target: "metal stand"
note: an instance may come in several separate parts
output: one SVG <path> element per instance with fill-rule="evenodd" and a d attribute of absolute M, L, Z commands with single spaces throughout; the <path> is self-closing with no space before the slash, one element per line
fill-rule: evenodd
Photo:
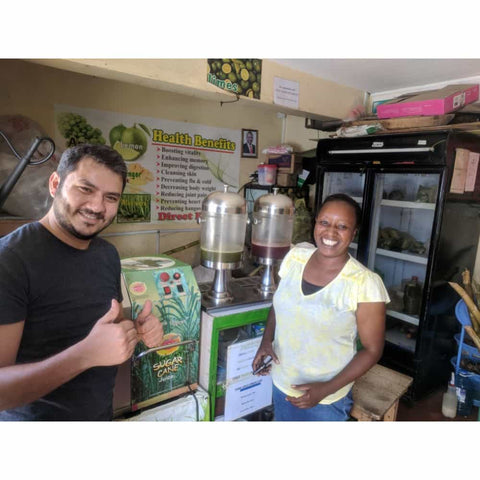
<path fill-rule="evenodd" d="M 262 295 L 267 296 L 273 295 L 277 287 L 275 282 L 273 268 L 273 264 L 267 264 L 264 269 L 264 271 L 262 275 L 262 279 L 260 285 L 259 291 Z"/>
<path fill-rule="evenodd" d="M 215 275 L 214 280 L 211 291 L 208 293 L 208 297 L 216 304 L 229 302 L 234 298 L 228 290 L 228 271 L 224 269 L 215 269 Z"/>
<path fill-rule="evenodd" d="M 264 265 L 264 269 L 258 291 L 263 298 L 271 297 L 276 290 L 277 286 L 275 281 L 274 272 L 274 266 L 277 262 L 277 260 L 271 258 L 255 257 L 256 260 L 259 264 Z"/>

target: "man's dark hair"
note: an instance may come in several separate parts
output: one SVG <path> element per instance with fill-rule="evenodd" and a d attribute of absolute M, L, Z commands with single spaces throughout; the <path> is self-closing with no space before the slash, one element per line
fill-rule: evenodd
<path fill-rule="evenodd" d="M 326 197 L 321 205 L 317 215 L 325 204 L 329 202 L 340 201 L 349 204 L 354 210 L 356 219 L 356 223 L 355 227 L 358 228 L 361 222 L 362 215 L 362 211 L 360 206 L 354 199 L 347 195 L 342 193 L 336 193 Z"/>
<path fill-rule="evenodd" d="M 125 186 L 127 179 L 127 167 L 122 157 L 117 151 L 106 145 L 82 144 L 69 148 L 63 152 L 57 170 L 60 180 L 61 185 L 68 174 L 76 170 L 78 162 L 86 157 L 90 157 L 96 162 L 106 167 L 115 173 L 121 176 L 123 184 L 122 191 Z"/>

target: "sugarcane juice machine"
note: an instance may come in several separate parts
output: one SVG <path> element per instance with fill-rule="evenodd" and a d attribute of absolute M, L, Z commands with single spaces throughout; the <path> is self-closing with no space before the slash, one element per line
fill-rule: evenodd
<path fill-rule="evenodd" d="M 153 348 L 149 348 L 141 342 L 137 344 L 132 359 L 119 367 L 114 394 L 114 414 L 117 415 L 131 411 L 135 412 L 196 389 L 198 380 L 199 346 L 201 308 L 200 303 L 200 292 L 191 266 L 174 258 L 163 255 L 125 258 L 121 261 L 122 269 L 121 284 L 122 288 L 124 313 L 126 318 L 136 319 L 148 299 L 152 304 L 152 312 L 162 323 L 164 334 L 162 344 Z"/>

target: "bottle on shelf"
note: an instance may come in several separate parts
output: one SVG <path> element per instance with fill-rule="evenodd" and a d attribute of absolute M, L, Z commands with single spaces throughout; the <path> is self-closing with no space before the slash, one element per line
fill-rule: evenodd
<path fill-rule="evenodd" d="M 470 373 L 460 371 L 456 377 L 456 385 L 457 407 L 457 414 L 461 416 L 469 416 L 472 411 L 473 400 L 472 396 L 473 394 L 470 383 L 470 377 L 473 375 Z"/>
<path fill-rule="evenodd" d="M 403 302 L 404 304 L 404 313 L 412 315 L 416 315 L 419 314 L 421 303 L 422 289 L 418 281 L 418 276 L 412 276 L 412 279 L 405 285 Z"/>
<path fill-rule="evenodd" d="M 442 409 L 442 413 L 445 417 L 450 418 L 455 418 L 457 411 L 457 400 L 455 382 L 455 376 L 454 372 L 452 372 L 450 381 L 447 387 L 447 391 L 443 394 Z"/>

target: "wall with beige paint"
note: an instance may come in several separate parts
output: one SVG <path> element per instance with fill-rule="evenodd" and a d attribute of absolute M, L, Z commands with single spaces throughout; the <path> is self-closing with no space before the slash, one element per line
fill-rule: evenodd
<path fill-rule="evenodd" d="M 360 90 L 335 83 L 291 68 L 267 59 L 262 59 L 261 99 L 258 100 L 243 98 L 242 103 L 268 108 L 296 116 L 316 116 L 341 119 L 346 117 L 349 111 L 354 107 L 365 102 L 365 92 Z M 36 59 L 32 61 L 62 69 L 113 79 L 144 86 L 211 99 L 225 100 L 232 97 L 232 94 L 223 92 L 206 81 L 207 71 L 207 62 L 203 59 Z M 297 82 L 298 86 L 298 106 L 295 110 L 275 105 L 274 77 Z"/>

